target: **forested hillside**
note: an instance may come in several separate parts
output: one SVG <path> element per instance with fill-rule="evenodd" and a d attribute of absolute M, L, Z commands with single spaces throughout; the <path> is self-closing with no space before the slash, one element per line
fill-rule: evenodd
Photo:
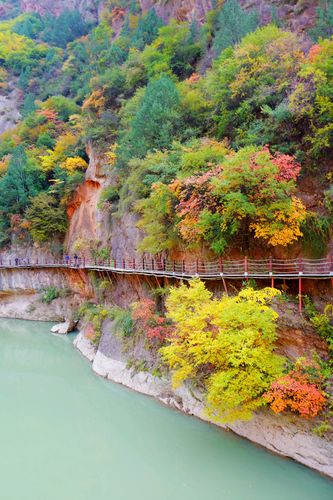
<path fill-rule="evenodd" d="M 332 252 L 333 190 L 333 0 L 310 2 L 214 0 L 107 0 L 103 2 L 88 0 L 1 0 L 0 7 L 0 237 L 1 256 L 27 259 L 33 252 L 37 255 L 71 256 L 99 259 L 131 259 L 135 272 L 135 258 L 158 259 L 205 261 L 221 258 L 274 258 L 323 257 Z M 91 360 L 106 355 L 97 372 L 106 376 L 106 362 L 123 362 L 122 375 L 134 370 L 148 372 L 157 379 L 173 375 L 174 388 L 184 382 L 200 392 L 207 415 L 212 421 L 248 419 L 265 404 L 275 412 L 290 411 L 306 420 L 319 414 L 316 431 L 320 437 L 332 430 L 332 368 L 333 334 L 330 280 L 306 284 L 311 299 L 302 293 L 300 272 L 298 305 L 293 281 L 275 280 L 276 288 L 259 289 L 262 283 L 223 281 L 206 284 L 197 280 L 170 289 L 168 280 L 140 282 L 122 275 L 120 280 L 74 268 L 22 270 L 2 269 L 4 286 L 16 290 L 15 279 L 29 292 L 25 312 L 41 315 L 41 304 L 65 303 L 72 328 L 80 317 L 82 331 L 76 342 Z M 280 429 L 267 444 L 246 430 L 235 431 L 280 452 L 298 458 L 306 437 L 305 451 L 313 446 L 308 435 L 288 451 L 293 431 L 287 422 L 286 446 L 276 448 Z M 301 461 L 332 475 L 331 463 L 322 466 L 323 459 L 306 451 Z M 31 289 L 40 294 L 38 306 L 31 302 Z M 324 456 L 332 456 L 332 442 L 324 446 Z M 48 287 L 41 290 L 40 276 L 48 278 Z M 303 300 L 305 315 L 299 315 Z"/>
<path fill-rule="evenodd" d="M 87 19 L 78 9 L 61 11 L 58 15 L 23 12 L 19 2 L 2 2 L 3 19 L 0 24 L 1 91 L 4 96 L 15 86 L 20 92 L 20 122 L 2 133 L 0 147 L 0 175 L 1 243 L 8 244 L 13 237 L 44 243 L 55 234 L 64 235 L 68 224 L 66 209 L 82 180 L 89 161 L 86 150 L 89 143 L 103 159 L 105 174 L 109 180 L 99 202 L 114 218 L 128 211 L 139 214 L 139 226 L 146 236 L 140 243 L 139 250 L 155 253 L 204 247 L 215 254 L 226 254 L 235 247 L 244 252 L 280 252 L 288 246 L 290 254 L 324 255 L 327 251 L 333 212 L 332 164 L 330 158 L 333 144 L 332 103 L 333 6 L 330 1 L 319 5 L 307 31 L 301 27 L 292 33 L 283 5 L 271 5 L 270 9 L 244 8 L 235 0 L 214 3 L 201 18 L 196 18 L 195 2 L 192 11 L 183 13 L 186 20 L 171 19 L 167 22 L 161 12 L 161 4 L 141 9 L 139 2 L 110 0 L 99 7 L 99 20 Z"/>

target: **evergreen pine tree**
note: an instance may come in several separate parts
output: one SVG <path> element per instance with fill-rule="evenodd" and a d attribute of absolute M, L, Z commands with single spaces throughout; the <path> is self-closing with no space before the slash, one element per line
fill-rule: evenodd
<path fill-rule="evenodd" d="M 333 34 L 333 0 L 322 0 L 317 10 L 317 17 L 316 22 L 313 28 L 309 33 L 311 37 L 314 41 L 318 41 L 321 38 L 330 38 Z"/>
<path fill-rule="evenodd" d="M 162 76 L 159 80 L 153 81 L 148 84 L 146 91 L 139 108 L 133 120 L 132 127 L 126 139 L 129 156 L 136 157 L 143 157 L 149 150 L 162 149 L 169 147 L 177 133 L 179 117 L 179 95 L 176 87 L 172 80 L 167 76 Z"/>
<path fill-rule="evenodd" d="M 247 12 L 241 7 L 237 0 L 227 0 L 224 4 L 218 18 L 218 29 L 216 33 L 213 45 L 213 49 L 216 55 L 220 54 L 225 49 L 238 43 L 244 36 L 250 32 L 255 31 L 259 24 L 259 16 L 257 10 L 253 9 Z"/>

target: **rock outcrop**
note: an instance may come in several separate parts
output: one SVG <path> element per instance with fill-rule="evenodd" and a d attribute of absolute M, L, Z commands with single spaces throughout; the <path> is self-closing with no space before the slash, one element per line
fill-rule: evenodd
<path fill-rule="evenodd" d="M 98 153 L 89 143 L 86 149 L 89 157 L 89 165 L 85 175 L 85 179 L 83 183 L 77 190 L 67 209 L 69 220 L 69 228 L 67 232 L 65 243 L 65 247 L 71 252 L 75 246 L 80 241 L 87 255 L 88 255 L 93 244 L 97 242 L 103 247 L 110 247 L 110 220 L 107 212 L 99 209 L 99 200 L 102 189 L 106 186 L 108 182 L 104 171 L 105 167 L 103 156 Z"/>
<path fill-rule="evenodd" d="M 61 335 L 65 335 L 75 330 L 76 324 L 77 326 L 77 322 L 72 319 L 66 319 L 66 321 L 55 325 L 51 327 L 51 332 L 54 333 Z"/>
<path fill-rule="evenodd" d="M 0 134 L 15 127 L 19 121 L 21 117 L 19 109 L 20 102 L 22 98 L 21 92 L 16 88 L 13 82 L 9 82 L 7 89 L 1 93 L 0 98 Z"/>
<path fill-rule="evenodd" d="M 47 14 L 58 15 L 65 10 L 79 10 L 84 17 L 88 20 L 98 20 L 99 4 L 101 3 L 97 0 L 27 0 L 20 0 L 20 10 L 24 12 L 35 12 L 43 15 Z"/>
<path fill-rule="evenodd" d="M 243 7 L 247 8 L 256 8 L 259 12 L 262 22 L 270 22 L 272 15 L 272 7 L 279 19 L 281 19 L 286 27 L 295 31 L 305 32 L 312 26 L 315 16 L 315 11 L 318 1 L 307 0 L 295 2 L 291 0 L 285 2 L 281 0 L 239 0 Z M 157 13 L 163 20 L 167 21 L 172 18 L 182 21 L 190 21 L 195 20 L 200 24 L 204 22 L 207 13 L 212 7 L 212 0 L 170 0 L 166 2 L 165 0 L 139 0 L 141 7 L 144 11 L 154 7 Z M 24 12 L 36 12 L 44 15 L 48 13 L 54 15 L 59 15 L 62 11 L 78 9 L 87 20 L 97 20 L 102 12 L 104 5 L 104 1 L 92 0 L 20 0 L 20 9 Z M 127 9 L 131 2 L 127 1 Z M 7 11 L 4 8 L 4 16 Z M 116 28 L 116 33 L 120 30 Z"/>

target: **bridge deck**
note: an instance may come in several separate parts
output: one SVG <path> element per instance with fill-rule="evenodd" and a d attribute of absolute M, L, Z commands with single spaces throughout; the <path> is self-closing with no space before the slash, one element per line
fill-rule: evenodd
<path fill-rule="evenodd" d="M 121 274 L 130 274 L 171 278 L 188 280 L 197 277 L 206 280 L 233 279 L 270 279 L 274 278 L 281 279 L 326 279 L 333 278 L 333 259 L 329 257 L 322 259 L 302 259 L 280 260 L 275 259 L 253 260 L 245 258 L 241 260 L 218 260 L 206 262 L 198 261 L 173 261 L 150 259 L 123 259 L 119 261 L 113 260 L 88 260 L 80 258 L 68 261 L 64 259 L 56 260 L 45 259 L 32 261 L 28 259 L 0 259 L 0 269 L 15 269 L 19 268 L 30 269 L 50 268 L 73 269 L 82 269 Z"/>

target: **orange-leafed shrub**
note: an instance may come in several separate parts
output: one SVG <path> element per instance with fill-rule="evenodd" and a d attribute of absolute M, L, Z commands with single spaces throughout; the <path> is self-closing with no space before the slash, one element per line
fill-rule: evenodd
<path fill-rule="evenodd" d="M 275 413 L 279 413 L 285 410 L 290 410 L 297 413 L 304 418 L 314 417 L 324 408 L 326 400 L 324 393 L 318 388 L 316 384 L 311 382 L 309 376 L 305 373 L 301 373 L 297 371 L 291 371 L 290 373 L 278 379 L 272 383 L 269 391 L 262 396 L 268 402 Z"/>

